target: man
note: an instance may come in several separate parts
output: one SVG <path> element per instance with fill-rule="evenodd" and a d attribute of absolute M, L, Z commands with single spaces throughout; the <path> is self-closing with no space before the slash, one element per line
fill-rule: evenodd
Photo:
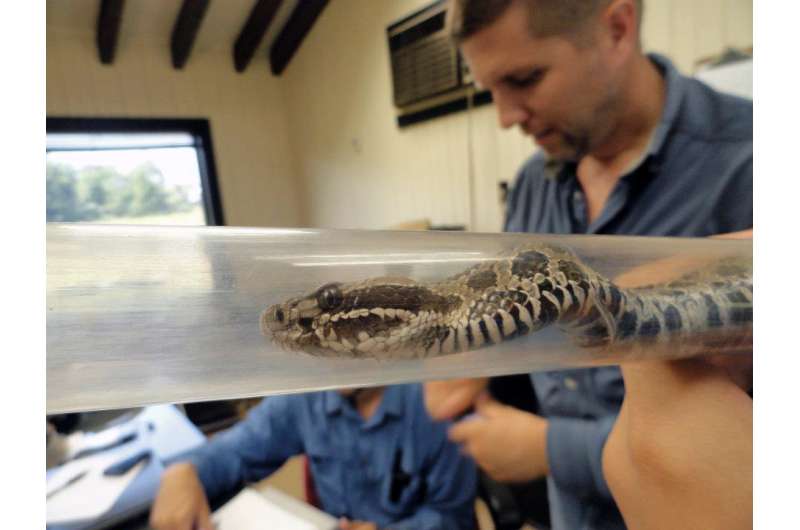
<path fill-rule="evenodd" d="M 375 530 L 382 528 L 417 530 L 464 529 L 473 527 L 476 475 L 474 466 L 447 438 L 447 424 L 433 422 L 426 413 L 421 387 L 417 385 L 394 386 L 269 397 L 252 410 L 244 420 L 229 430 L 211 438 L 208 444 L 189 455 L 187 461 L 173 465 L 166 470 L 151 513 L 151 525 L 158 530 L 212 529 L 208 499 L 239 489 L 244 482 L 262 479 L 278 469 L 290 456 L 307 454 L 317 494 L 324 511 L 341 518 L 341 530 Z"/>
<path fill-rule="evenodd" d="M 502 128 L 517 126 L 542 148 L 522 167 L 509 198 L 505 230 L 521 232 L 615 234 L 666 236 L 706 236 L 752 228 L 752 103 L 720 94 L 695 81 L 680 75 L 666 58 L 642 54 L 639 35 L 642 5 L 635 0 L 455 0 L 452 4 L 451 29 L 477 83 L 492 92 Z M 606 367 L 531 374 L 542 416 L 521 412 L 480 396 L 486 382 L 482 380 L 429 383 L 426 389 L 426 402 L 434 418 L 453 417 L 477 401 L 477 415 L 455 426 L 450 434 L 494 479 L 523 482 L 547 475 L 553 529 L 625 528 L 607 483 L 602 460 L 604 446 L 624 397 L 623 379 L 618 368 Z"/>

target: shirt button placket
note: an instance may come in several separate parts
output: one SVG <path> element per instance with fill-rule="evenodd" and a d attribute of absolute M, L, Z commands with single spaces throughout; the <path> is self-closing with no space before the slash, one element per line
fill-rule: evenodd
<path fill-rule="evenodd" d="M 575 220 L 579 226 L 579 231 L 584 232 L 588 224 L 586 206 L 582 191 L 578 187 L 572 191 L 572 209 L 574 213 Z"/>

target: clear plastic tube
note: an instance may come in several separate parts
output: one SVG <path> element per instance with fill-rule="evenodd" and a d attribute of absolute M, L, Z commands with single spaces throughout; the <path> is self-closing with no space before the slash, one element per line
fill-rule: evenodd
<path fill-rule="evenodd" d="M 350 282 L 372 277 L 404 277 L 423 282 L 437 282 L 479 263 L 498 261 L 498 256 L 521 245 L 555 243 L 573 250 L 588 267 L 607 277 L 642 284 L 641 275 L 663 280 L 703 263 L 733 257 L 752 263 L 751 241 L 595 236 L 546 236 L 526 234 L 480 234 L 449 232 L 348 231 L 50 224 L 47 228 L 47 413 L 104 409 L 168 402 L 185 402 L 256 396 L 348 386 L 367 386 L 420 380 L 519 373 L 556 368 L 618 363 L 644 355 L 609 352 L 601 355 L 576 345 L 555 326 L 496 345 L 462 353 L 419 359 L 378 360 L 319 357 L 283 350 L 260 333 L 259 318 L 266 307 L 334 282 Z M 654 352 L 652 358 L 685 357 L 686 351 L 670 350 Z"/>

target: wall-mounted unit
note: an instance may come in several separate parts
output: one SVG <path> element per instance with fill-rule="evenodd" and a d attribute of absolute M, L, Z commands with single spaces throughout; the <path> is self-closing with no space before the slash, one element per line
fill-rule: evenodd
<path fill-rule="evenodd" d="M 387 26 L 388 49 L 390 54 L 393 85 L 393 98 L 397 111 L 398 126 L 403 126 L 467 108 L 468 104 L 467 97 L 473 87 L 468 70 L 455 45 L 450 38 L 446 24 L 447 4 L 446 0 L 439 0 Z M 476 105 L 490 102 L 491 98 L 488 92 L 474 94 L 472 103 Z"/>

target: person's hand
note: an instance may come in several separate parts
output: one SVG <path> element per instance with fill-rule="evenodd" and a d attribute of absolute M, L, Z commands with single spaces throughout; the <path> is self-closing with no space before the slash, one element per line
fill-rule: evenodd
<path fill-rule="evenodd" d="M 457 379 L 427 382 L 424 387 L 425 401 L 426 408 L 431 418 L 437 421 L 452 419 L 470 408 L 478 397 L 486 388 L 488 384 L 488 378 L 478 378 L 474 379 Z"/>
<path fill-rule="evenodd" d="M 149 522 L 150 526 L 156 530 L 213 530 L 213 526 L 210 516 L 210 509 L 202 485 L 192 464 L 186 463 L 178 463 L 167 468 L 162 477 L 160 487 L 152 508 Z"/>
<path fill-rule="evenodd" d="M 484 471 L 494 479 L 503 482 L 526 482 L 543 476 L 549 473 L 546 448 L 547 421 L 540 417 L 502 404 L 489 398 L 488 394 L 482 394 L 476 405 L 476 414 L 461 421 L 450 428 L 449 437 L 452 441 L 462 444 L 462 451 L 471 456 Z"/>
<path fill-rule="evenodd" d="M 705 356 L 703 359 L 712 365 L 723 368 L 734 383 L 745 392 L 752 391 L 753 375 L 752 356 L 752 352 L 748 354 L 728 355 L 724 354 Z M 753 229 L 743 231 L 717 235 L 711 237 L 718 239 L 753 239 Z"/>
<path fill-rule="evenodd" d="M 748 378 L 740 376 L 752 373 L 752 355 L 727 355 L 683 360 L 625 364 L 621 366 L 626 392 L 621 411 L 604 447 L 602 461 L 604 476 L 629 528 L 658 528 L 669 520 L 671 527 L 735 529 L 752 528 L 752 401 L 742 390 Z M 752 238 L 752 230 L 715 237 L 737 239 Z M 644 272 L 657 273 L 657 267 L 650 267 Z"/>
<path fill-rule="evenodd" d="M 342 517 L 339 521 L 339 530 L 379 530 L 376 524 L 371 522 L 359 521 L 352 521 L 346 518 Z"/>
<path fill-rule="evenodd" d="M 620 413 L 604 447 L 602 458 L 604 476 L 629 528 L 657 528 L 670 520 L 670 526 L 678 528 L 743 529 L 752 527 L 752 400 L 731 381 L 724 370 L 700 359 L 667 362 L 629 363 L 622 366 L 626 394 Z"/>
<path fill-rule="evenodd" d="M 690 257 L 670 257 L 633 268 L 614 278 L 614 283 L 620 287 L 632 288 L 668 282 L 674 280 L 683 274 L 690 273 L 713 263 L 714 259 L 694 256 Z M 713 366 L 722 368 L 736 385 L 746 392 L 752 390 L 753 369 L 752 364 L 752 352 L 735 353 L 715 354 L 699 356 L 703 361 Z M 710 236 L 713 239 L 735 239 L 740 240 L 753 239 L 753 229 Z M 660 368 L 655 371 L 654 381 L 658 381 Z"/>

